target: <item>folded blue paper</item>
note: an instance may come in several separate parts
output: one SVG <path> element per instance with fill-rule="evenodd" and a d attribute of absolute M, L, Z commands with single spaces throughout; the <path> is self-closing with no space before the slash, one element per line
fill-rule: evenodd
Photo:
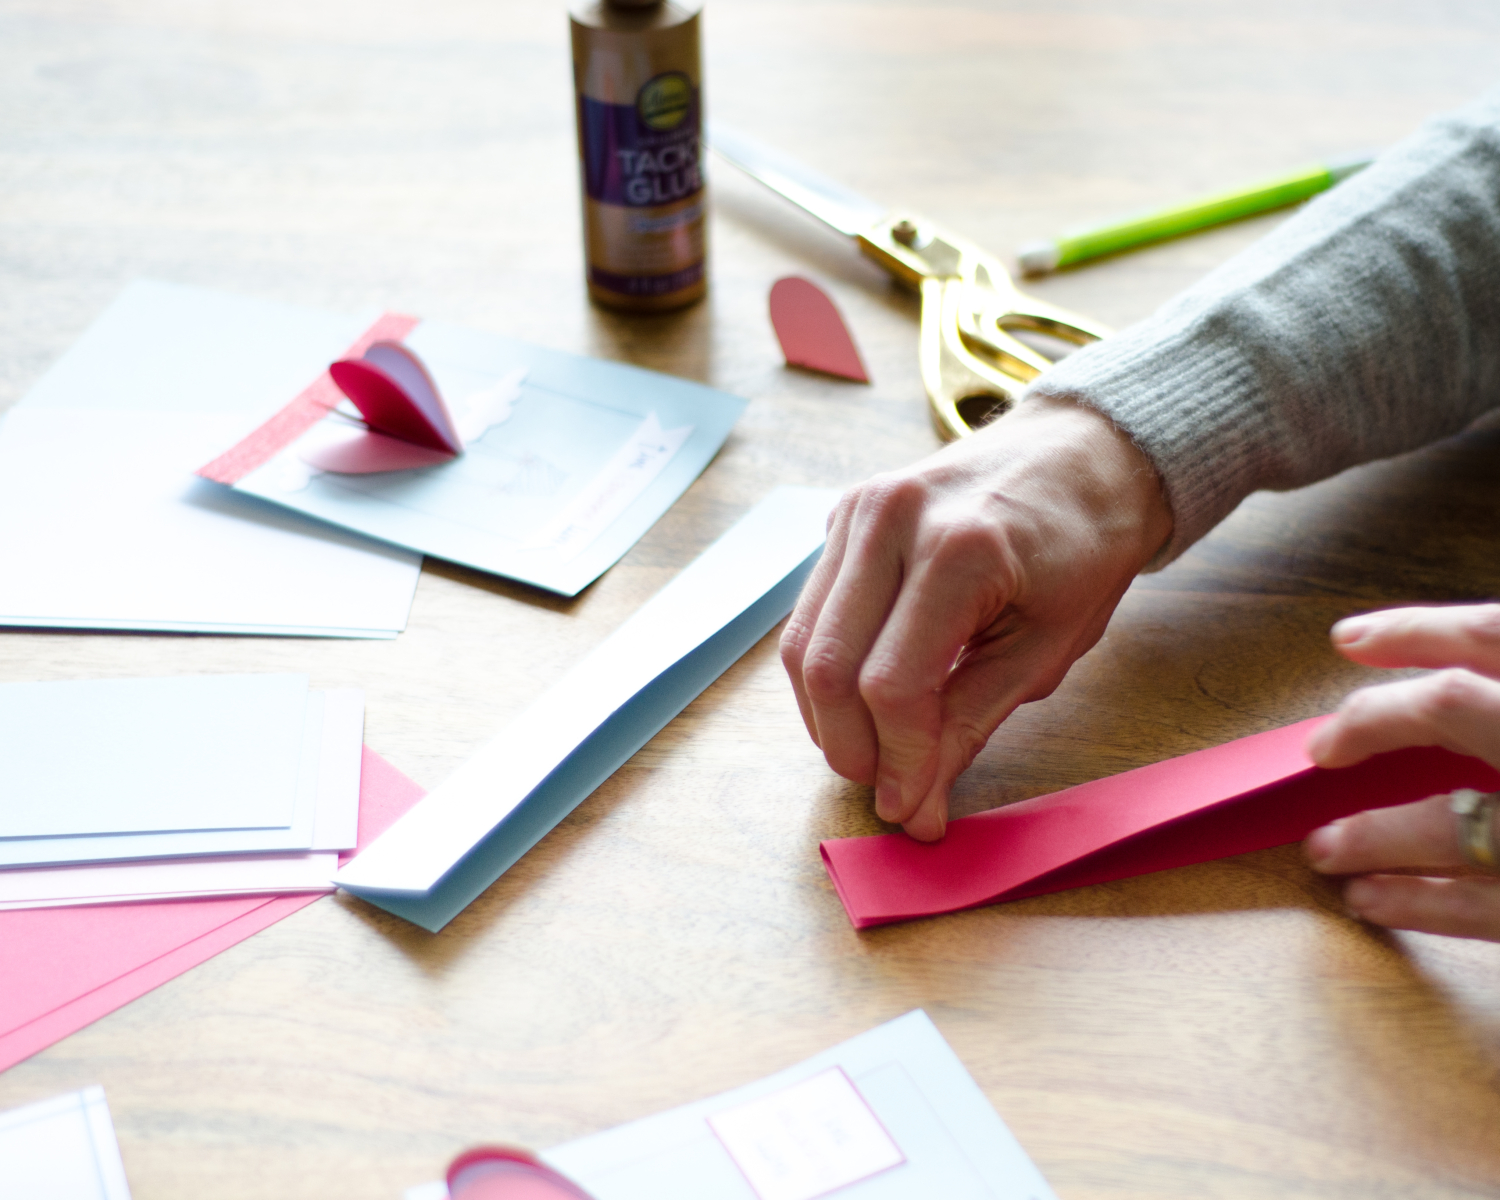
<path fill-rule="evenodd" d="M 788 613 L 823 546 L 827 516 L 838 496 L 837 491 L 787 487 L 773 492 L 438 788 L 432 791 L 335 877 L 337 885 L 432 932 L 439 931 Z"/>

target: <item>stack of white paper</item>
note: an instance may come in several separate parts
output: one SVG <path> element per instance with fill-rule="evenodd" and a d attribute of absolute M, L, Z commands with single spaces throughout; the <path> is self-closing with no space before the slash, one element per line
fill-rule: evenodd
<path fill-rule="evenodd" d="M 925 1013 L 918 1009 L 773 1076 L 715 1097 L 552 1148 L 539 1157 L 599 1200 L 811 1200 L 833 1194 L 855 1200 L 1056 1200 L 1054 1193 Z M 405 1200 L 447 1200 L 447 1188 L 439 1182 L 408 1189 Z"/>
<path fill-rule="evenodd" d="M 130 1200 L 130 1193 L 102 1087 L 94 1086 L 0 1114 L 0 1195 L 9 1200 Z"/>
<path fill-rule="evenodd" d="M 0 807 L 0 909 L 202 896 L 330 890 L 339 850 L 352 849 L 356 842 L 364 695 L 356 689 L 310 691 L 307 676 L 287 674 L 0 684 L 0 760 L 6 767 L 5 804 Z"/>

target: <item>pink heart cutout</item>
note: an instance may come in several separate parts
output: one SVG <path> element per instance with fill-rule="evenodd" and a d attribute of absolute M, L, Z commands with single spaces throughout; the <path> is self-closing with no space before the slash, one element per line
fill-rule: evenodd
<path fill-rule="evenodd" d="M 451 416 L 427 370 L 415 354 L 398 342 L 376 341 L 357 359 L 341 360 L 330 365 L 329 372 L 338 388 L 354 403 L 373 433 L 452 456 L 462 453 L 463 446 Z"/>
<path fill-rule="evenodd" d="M 852 336 L 832 300 L 821 288 L 805 278 L 793 276 L 778 279 L 772 287 L 769 300 L 770 317 L 787 363 L 859 382 L 870 383 Z"/>

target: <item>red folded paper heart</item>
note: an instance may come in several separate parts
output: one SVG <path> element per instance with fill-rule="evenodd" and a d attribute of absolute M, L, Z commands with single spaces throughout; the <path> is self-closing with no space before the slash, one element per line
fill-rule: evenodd
<path fill-rule="evenodd" d="M 313 467 L 338 473 L 357 474 L 412 468 L 449 461 L 464 451 L 462 440 L 433 380 L 418 357 L 398 341 L 376 341 L 358 358 L 339 360 L 328 368 L 334 383 L 357 408 L 369 429 L 344 439 L 310 448 L 300 456 Z"/>
<path fill-rule="evenodd" d="M 1411 802 L 1461 787 L 1500 791 L 1500 774 L 1483 762 L 1435 747 L 1412 748 L 1381 755 L 1355 767 L 1329 771 L 1316 767 L 1302 750 L 1308 734 L 1324 716 L 952 822 L 940 843 L 920 843 L 902 834 L 826 840 L 820 845 L 824 862 L 854 926 L 860 929 L 1144 874 L 1298 841 L 1320 825 L 1362 810 Z"/>

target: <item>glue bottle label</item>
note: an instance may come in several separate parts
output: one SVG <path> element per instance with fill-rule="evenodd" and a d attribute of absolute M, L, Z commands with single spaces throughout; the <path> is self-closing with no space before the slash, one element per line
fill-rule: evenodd
<path fill-rule="evenodd" d="M 671 72 L 652 79 L 642 87 L 635 105 L 610 104 L 586 96 L 581 98 L 584 177 L 587 194 L 596 201 L 633 208 L 655 207 L 679 202 L 702 192 L 700 119 L 697 92 L 682 72 Z"/>

